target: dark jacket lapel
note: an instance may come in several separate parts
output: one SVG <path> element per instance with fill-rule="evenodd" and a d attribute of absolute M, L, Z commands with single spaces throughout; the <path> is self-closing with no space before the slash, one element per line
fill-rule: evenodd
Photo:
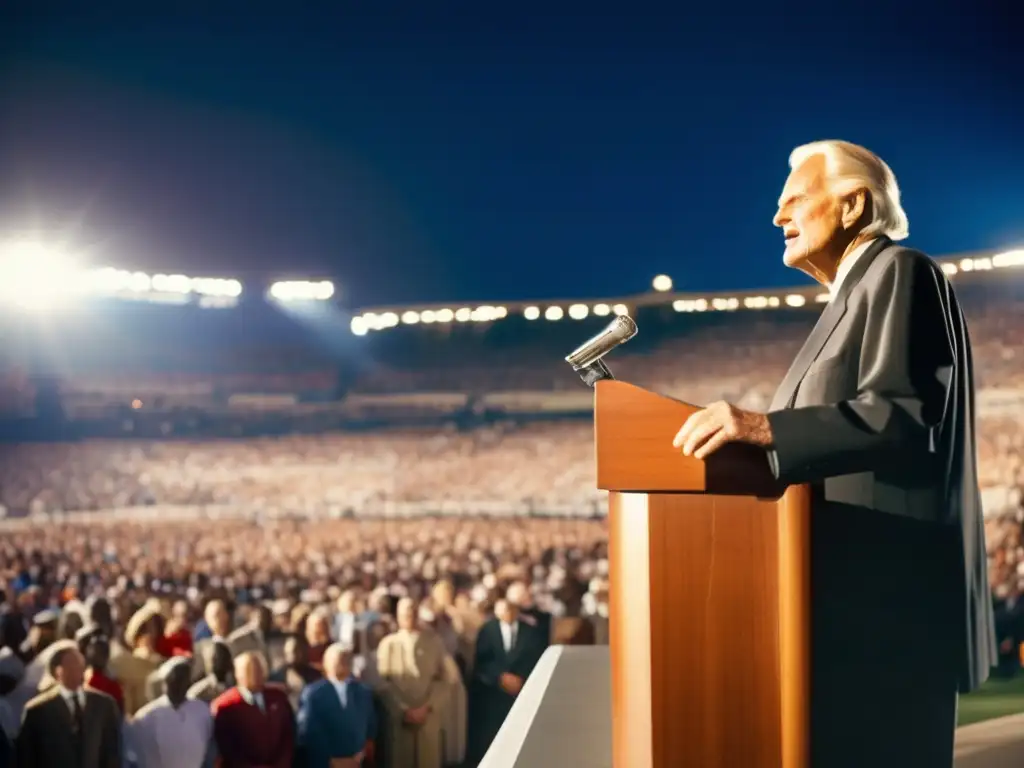
<path fill-rule="evenodd" d="M 875 257 L 892 243 L 887 237 L 880 237 L 862 254 L 845 278 L 836 296 L 829 302 L 783 380 L 772 401 L 770 412 L 792 407 L 800 385 L 810 365 L 814 362 L 844 316 L 847 308 L 847 300 L 852 289 L 859 281 Z"/>

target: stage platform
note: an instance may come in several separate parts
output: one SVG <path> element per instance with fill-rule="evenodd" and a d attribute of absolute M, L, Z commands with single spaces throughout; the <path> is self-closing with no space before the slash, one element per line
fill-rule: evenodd
<path fill-rule="evenodd" d="M 608 646 L 553 646 L 547 650 L 520 694 L 499 733 L 479 768 L 611 768 L 610 658 Z M 1006 768 L 1024 765 L 1024 716 L 1014 716 L 967 726 L 957 731 L 956 768 Z"/>

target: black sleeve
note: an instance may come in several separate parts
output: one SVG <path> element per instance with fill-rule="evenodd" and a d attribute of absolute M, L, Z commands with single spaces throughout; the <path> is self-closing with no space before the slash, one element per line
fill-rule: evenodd
<path fill-rule="evenodd" d="M 122 761 L 121 730 L 121 718 L 119 709 L 113 698 L 105 697 L 108 711 L 105 720 L 105 727 L 103 735 L 103 757 L 105 761 L 105 768 L 121 768 Z"/>
<path fill-rule="evenodd" d="M 486 622 L 477 635 L 474 656 L 474 677 L 486 686 L 492 687 L 496 686 L 501 675 L 505 671 L 503 665 L 497 654 L 488 631 L 490 625 Z"/>
<path fill-rule="evenodd" d="M 36 721 L 38 714 L 37 709 L 26 709 L 23 714 L 21 728 L 15 740 L 15 754 L 16 760 L 15 765 L 19 768 L 36 768 L 41 764 L 37 758 L 36 729 Z"/>
<path fill-rule="evenodd" d="M 859 365 L 857 397 L 833 404 L 795 408 L 768 413 L 774 441 L 768 457 L 776 478 L 787 484 L 818 481 L 831 477 L 870 471 L 902 461 L 922 461 L 930 451 L 930 429 L 941 420 L 953 356 L 946 330 L 945 308 L 939 293 L 937 269 L 925 256 L 911 252 L 900 252 L 884 267 L 877 286 L 870 297 Z"/>

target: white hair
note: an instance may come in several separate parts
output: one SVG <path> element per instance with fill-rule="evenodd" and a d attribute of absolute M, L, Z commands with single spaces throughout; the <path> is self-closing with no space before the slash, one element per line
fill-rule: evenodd
<path fill-rule="evenodd" d="M 802 145 L 792 151 L 789 158 L 789 167 L 795 169 L 813 156 L 824 155 L 827 177 L 832 181 L 834 191 L 841 196 L 864 188 L 870 196 L 872 219 L 861 233 L 868 236 L 887 236 L 896 242 L 909 236 L 909 221 L 901 203 L 900 190 L 895 176 L 890 167 L 879 157 L 864 147 L 842 140 L 823 140 Z"/>

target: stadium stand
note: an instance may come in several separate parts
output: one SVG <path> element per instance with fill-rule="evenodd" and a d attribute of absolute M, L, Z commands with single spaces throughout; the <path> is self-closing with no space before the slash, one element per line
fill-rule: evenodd
<path fill-rule="evenodd" d="M 34 320 L 4 316 L 7 344 L 0 359 L 0 406 L 7 441 L 0 444 L 0 569 L 9 612 L 31 617 L 45 608 L 101 600 L 113 605 L 121 644 L 128 621 L 152 598 L 172 621 L 162 639 L 202 625 L 198 617 L 211 598 L 227 597 L 236 622 L 244 622 L 254 604 L 263 601 L 275 610 L 275 632 L 306 632 L 309 614 L 329 616 L 335 637 L 341 596 L 348 590 L 367 617 L 404 595 L 424 600 L 423 618 L 449 634 L 450 653 L 464 672 L 473 663 L 473 634 L 511 581 L 528 580 L 537 607 L 556 616 L 554 636 L 570 642 L 607 641 L 607 557 L 602 493 L 594 490 L 589 392 L 563 361 L 565 354 L 605 325 L 614 309 L 584 318 L 536 319 L 521 306 L 475 321 L 409 322 L 388 322 L 369 330 L 355 321 L 387 310 L 350 316 L 333 306 L 322 312 L 287 311 L 258 300 L 218 309 L 102 300 L 72 316 Z M 699 404 L 722 399 L 764 409 L 821 308 L 815 289 L 798 292 L 703 299 L 670 295 L 622 299 L 641 332 L 609 360 L 619 377 Z M 1019 597 L 1024 586 L 1024 430 L 1024 281 L 1016 270 L 960 269 L 955 282 L 972 328 L 978 381 L 980 456 L 991 574 L 1009 674 L 1016 672 L 1022 635 Z M 448 604 L 430 591 L 440 579 L 451 579 L 456 599 Z M 447 742 L 455 745 L 466 727 L 464 715 L 454 715 Z M 358 654 L 371 668 L 376 640 L 366 635 Z M 310 629 L 313 652 L 323 653 L 324 640 Z M 455 765 L 465 754 L 465 745 L 447 757 Z"/>

